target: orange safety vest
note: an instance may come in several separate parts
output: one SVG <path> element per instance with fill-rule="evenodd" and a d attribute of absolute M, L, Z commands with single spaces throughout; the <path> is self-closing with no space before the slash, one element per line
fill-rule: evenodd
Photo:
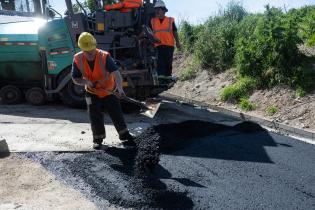
<path fill-rule="evenodd" d="M 114 4 L 109 5 L 105 5 L 105 9 L 106 11 L 113 10 L 119 10 L 123 12 L 128 11 L 125 9 L 130 9 L 137 8 L 141 7 L 143 4 L 143 0 L 123 0 L 125 1 Z"/>
<path fill-rule="evenodd" d="M 152 27 L 155 37 L 159 39 L 162 42 L 158 43 L 154 43 L 156 47 L 162 45 L 170 46 L 174 47 L 175 44 L 173 30 L 173 23 L 175 22 L 174 18 L 170 17 L 165 17 L 162 23 L 158 17 L 154 17 L 156 18 L 151 19 L 151 23 Z"/>
<path fill-rule="evenodd" d="M 108 55 L 109 57 L 109 53 L 101 50 L 100 49 L 96 49 L 96 54 L 94 67 L 93 71 L 91 70 L 87 60 L 82 51 L 74 55 L 74 61 L 77 66 L 82 74 L 84 78 L 96 84 L 96 87 L 92 89 L 88 88 L 87 86 L 85 87 L 86 91 L 91 92 L 89 93 L 95 94 L 102 98 L 107 96 L 111 94 L 111 91 L 113 91 L 115 87 L 115 81 L 113 76 L 106 68 L 106 59 Z M 110 91 L 108 93 L 106 90 Z"/>

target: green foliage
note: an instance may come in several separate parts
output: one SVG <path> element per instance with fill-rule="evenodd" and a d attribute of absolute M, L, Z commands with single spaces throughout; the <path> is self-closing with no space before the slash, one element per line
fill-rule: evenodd
<path fill-rule="evenodd" d="M 179 37 L 183 47 L 184 52 L 188 53 L 192 53 L 194 51 L 194 47 L 195 43 L 199 36 L 200 31 L 204 30 L 203 29 L 203 25 L 199 25 L 195 26 L 186 21 L 184 21 L 180 24 Z"/>
<path fill-rule="evenodd" d="M 90 11 L 95 11 L 96 7 L 96 3 L 95 0 L 86 0 L 85 3 L 87 7 L 88 7 Z"/>
<path fill-rule="evenodd" d="M 224 18 L 228 20 L 233 21 L 239 22 L 248 14 L 242 5 L 238 2 L 234 1 L 230 1 L 227 5 L 226 9 L 222 12 Z"/>
<path fill-rule="evenodd" d="M 220 95 L 221 100 L 233 102 L 238 101 L 242 98 L 248 98 L 248 97 L 256 87 L 256 82 L 255 80 L 248 77 L 243 77 L 245 78 L 240 78 L 237 82 L 223 89 Z"/>
<path fill-rule="evenodd" d="M 306 92 L 309 92 L 313 90 L 315 86 L 315 72 L 312 65 L 311 61 L 304 61 L 305 64 L 302 65 L 296 68 L 294 74 L 291 79 L 291 83 L 290 85 L 298 89 L 302 89 Z"/>
<path fill-rule="evenodd" d="M 246 20 L 250 23 L 247 28 L 251 29 L 251 35 L 247 37 L 239 36 L 237 42 L 237 50 L 236 57 L 237 67 L 240 75 L 254 77 L 260 79 L 262 87 L 266 87 L 279 84 L 288 84 L 296 69 L 296 67 L 300 65 L 301 57 L 298 49 L 298 45 L 301 41 L 297 34 L 297 30 L 296 21 L 289 16 L 286 16 L 281 10 L 267 6 L 264 15 L 256 17 L 258 21 L 255 29 L 251 23 L 253 22 Z"/>
<path fill-rule="evenodd" d="M 80 3 L 84 10 L 91 11 L 89 12 L 94 11 L 95 11 L 96 5 L 94 0 L 85 0 L 82 2 L 81 0 Z M 75 3 L 74 5 L 73 3 L 73 7 L 74 13 L 76 13 L 83 12 L 82 8 L 78 5 L 80 4 Z"/>
<path fill-rule="evenodd" d="M 315 6 L 309 6 L 299 9 L 293 9 L 288 12 L 284 12 L 280 9 L 268 7 L 267 5 L 264 13 L 256 14 L 248 14 L 240 4 L 232 0 L 226 8 L 215 17 L 211 17 L 203 24 L 195 26 L 187 22 L 183 22 L 180 28 L 180 37 L 182 41 L 185 52 L 193 54 L 197 63 L 203 68 L 209 69 L 218 72 L 223 71 L 236 65 L 238 75 L 247 78 L 255 78 L 255 87 L 265 88 L 281 84 L 285 84 L 297 89 L 297 95 L 302 95 L 314 88 L 315 78 L 315 73 L 307 64 L 306 57 L 301 54 L 298 48 L 304 42 L 310 45 L 315 45 Z M 238 101 L 249 93 L 253 87 L 247 89 L 243 78 L 235 84 L 224 89 L 221 95 L 222 100 L 234 100 Z M 182 78 L 190 78 L 196 76 L 191 67 L 187 67 L 182 73 Z"/>
<path fill-rule="evenodd" d="M 242 98 L 241 97 L 240 102 L 239 104 L 241 109 L 246 111 L 250 111 L 255 110 L 257 106 L 249 101 L 247 98 Z"/>
<path fill-rule="evenodd" d="M 197 73 L 196 68 L 197 70 L 196 64 L 190 64 L 186 65 L 184 69 L 180 72 L 179 79 L 182 81 L 189 80 L 195 78 Z"/>
<path fill-rule="evenodd" d="M 237 25 L 247 14 L 244 8 L 238 3 L 233 1 L 229 3 L 227 8 L 219 15 L 215 17 L 210 17 L 203 26 L 204 27 L 199 27 L 198 36 L 199 37 L 195 42 L 195 49 L 194 53 L 197 61 L 204 68 L 210 68 L 217 72 L 222 71 L 229 68 L 233 65 L 234 61 L 235 51 L 236 53 L 235 44 L 235 40 L 238 33 L 238 29 Z"/>
<path fill-rule="evenodd" d="M 237 22 L 225 19 L 221 17 L 217 17 L 213 18 L 210 18 L 205 25 L 205 29 L 200 32 L 200 37 L 197 41 L 195 45 L 195 56 L 197 60 L 203 68 L 210 68 L 217 72 L 224 70 L 232 66 L 234 58 L 235 52 L 234 43 L 237 32 Z"/>
<path fill-rule="evenodd" d="M 304 42 L 310 46 L 314 46 L 315 44 L 315 6 L 306 6 L 300 9 L 293 9 L 288 12 L 288 16 L 294 17 L 296 19 L 296 23 L 298 26 L 299 31 L 298 32 L 299 37 L 303 39 Z"/>
<path fill-rule="evenodd" d="M 266 112 L 269 116 L 272 116 L 278 112 L 278 108 L 277 107 L 272 105 L 272 106 L 267 107 Z"/>
<path fill-rule="evenodd" d="M 295 93 L 296 97 L 300 97 L 298 98 L 303 97 L 306 95 L 306 92 L 303 88 L 299 87 L 297 88 Z"/>

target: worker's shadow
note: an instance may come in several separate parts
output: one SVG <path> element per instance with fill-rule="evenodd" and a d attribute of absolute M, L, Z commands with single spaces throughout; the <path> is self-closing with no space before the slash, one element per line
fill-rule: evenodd
<path fill-rule="evenodd" d="M 10 154 L 10 153 L 8 145 L 5 139 L 1 140 L 0 141 L 0 160 L 1 158 L 5 158 L 11 155 Z"/>

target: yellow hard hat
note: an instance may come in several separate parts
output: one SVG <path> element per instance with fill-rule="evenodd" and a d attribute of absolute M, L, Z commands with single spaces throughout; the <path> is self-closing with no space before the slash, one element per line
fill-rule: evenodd
<path fill-rule="evenodd" d="M 81 33 L 78 39 L 78 45 L 82 51 L 90 51 L 96 48 L 97 43 L 96 40 L 93 35 L 87 32 L 82 32 L 84 33 Z"/>

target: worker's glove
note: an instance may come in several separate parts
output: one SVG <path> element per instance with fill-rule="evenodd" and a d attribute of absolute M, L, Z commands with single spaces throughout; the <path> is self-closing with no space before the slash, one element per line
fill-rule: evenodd
<path fill-rule="evenodd" d="M 126 95 L 123 89 L 121 88 L 117 88 L 117 90 L 115 94 L 119 99 L 121 99 L 125 97 Z"/>
<path fill-rule="evenodd" d="M 91 89 L 95 88 L 96 85 L 92 82 L 88 80 L 86 80 L 86 86 Z"/>

